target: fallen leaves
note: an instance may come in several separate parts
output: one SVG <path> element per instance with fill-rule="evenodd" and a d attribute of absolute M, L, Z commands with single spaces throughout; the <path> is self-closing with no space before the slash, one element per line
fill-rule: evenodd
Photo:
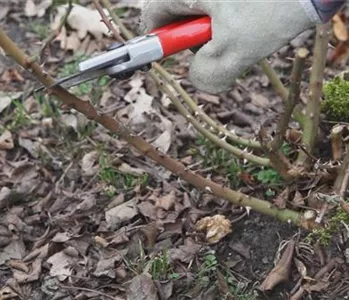
<path fill-rule="evenodd" d="M 53 0 L 44 0 L 40 1 L 38 5 L 32 0 L 27 0 L 24 8 L 24 12 L 26 17 L 36 17 L 40 18 L 44 16 L 48 8 L 52 6 Z"/>
<path fill-rule="evenodd" d="M 122 223 L 130 220 L 138 214 L 137 202 L 137 198 L 134 198 L 111 209 L 107 211 L 106 210 L 105 217 L 106 221 L 109 227 L 114 229 L 118 229 L 118 228 Z"/>
<path fill-rule="evenodd" d="M 195 228 L 198 231 L 206 231 L 206 240 L 207 240 L 209 244 L 214 244 L 218 242 L 227 235 L 232 232 L 231 223 L 229 220 L 227 220 L 225 216 L 221 215 L 217 215 L 213 216 L 209 216 L 204 218 L 200 220 L 196 223 Z"/>
<path fill-rule="evenodd" d="M 145 274 L 135 276 L 131 281 L 127 289 L 126 296 L 127 294 L 127 300 L 135 300 L 133 299 L 142 300 L 158 300 L 160 299 L 157 294 L 157 289 L 155 284 L 151 278 L 151 277 Z"/>
<path fill-rule="evenodd" d="M 0 150 L 9 150 L 14 148 L 14 144 L 11 132 L 8 130 L 6 130 L 1 134 L 0 139 Z"/>

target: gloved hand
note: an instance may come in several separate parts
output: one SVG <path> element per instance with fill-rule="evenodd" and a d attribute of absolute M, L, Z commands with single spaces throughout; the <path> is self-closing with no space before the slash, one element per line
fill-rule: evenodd
<path fill-rule="evenodd" d="M 195 87 L 202 91 L 215 94 L 229 90 L 234 82 L 247 68 L 276 51 L 299 34 L 317 23 L 321 23 L 310 1 L 298 0 L 291 1 L 249 0 L 220 1 L 210 0 L 145 0 L 142 10 L 141 23 L 141 30 L 147 32 L 187 16 L 200 15 L 210 15 L 212 22 L 212 39 L 202 47 L 194 56 L 189 71 L 189 78 Z"/>

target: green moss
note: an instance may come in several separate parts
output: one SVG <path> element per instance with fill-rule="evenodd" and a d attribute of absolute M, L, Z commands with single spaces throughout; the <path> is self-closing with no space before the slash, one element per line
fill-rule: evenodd
<path fill-rule="evenodd" d="M 307 240 L 310 242 L 319 241 L 321 245 L 327 246 L 329 245 L 333 235 L 338 232 L 343 228 L 343 223 L 348 224 L 349 224 L 349 214 L 345 210 L 340 207 L 339 207 L 336 212 L 329 220 L 327 225 L 320 229 L 315 229 L 307 236 Z"/>
<path fill-rule="evenodd" d="M 324 84 L 323 90 L 324 96 L 324 100 L 321 105 L 321 112 L 325 114 L 327 119 L 331 121 L 344 122 L 349 122 L 349 81 L 345 80 L 341 76 L 337 76 L 332 80 Z"/>

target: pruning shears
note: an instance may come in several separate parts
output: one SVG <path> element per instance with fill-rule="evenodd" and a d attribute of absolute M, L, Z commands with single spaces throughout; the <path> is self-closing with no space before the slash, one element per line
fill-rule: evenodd
<path fill-rule="evenodd" d="M 155 62 L 184 50 L 194 48 L 203 45 L 211 39 L 211 19 L 207 16 L 201 16 L 178 21 L 152 31 L 148 34 L 130 39 L 124 43 L 113 43 L 102 53 L 79 63 L 79 73 L 58 80 L 50 87 L 60 86 L 64 88 L 69 88 L 90 80 L 91 80 L 107 75 L 113 78 L 120 79 L 130 78 L 136 70 L 146 71 L 151 68 L 151 63 Z"/>

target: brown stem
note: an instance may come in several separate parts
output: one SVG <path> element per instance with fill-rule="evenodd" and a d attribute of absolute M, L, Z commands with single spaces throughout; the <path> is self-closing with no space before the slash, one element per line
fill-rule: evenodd
<path fill-rule="evenodd" d="M 281 81 L 279 77 L 275 71 L 267 60 L 268 59 L 264 59 L 259 62 L 259 65 L 263 71 L 267 76 L 269 78 L 270 82 L 274 89 L 281 98 L 285 104 L 287 102 L 288 98 L 289 91 L 285 87 Z M 302 125 L 304 120 L 304 114 L 302 113 L 300 105 L 297 105 L 294 110 L 293 114 L 295 119 L 298 123 Z"/>
<path fill-rule="evenodd" d="M 297 52 L 290 79 L 290 86 L 288 95 L 287 100 L 284 105 L 284 112 L 280 115 L 278 125 L 277 123 L 276 135 L 274 139 L 271 144 L 271 148 L 273 151 L 277 151 L 281 148 L 288 125 L 294 109 L 299 101 L 300 91 L 300 85 L 302 73 L 304 68 L 305 60 L 308 55 L 309 51 L 304 48 L 300 48 Z"/>
<path fill-rule="evenodd" d="M 103 8 L 99 2 L 99 0 L 93 0 L 93 3 L 96 8 L 101 16 L 102 20 L 102 21 L 113 35 L 116 40 L 120 42 L 124 42 L 124 40 L 121 36 L 117 30 L 111 23 L 108 17 L 105 13 L 103 9 Z"/>
<path fill-rule="evenodd" d="M 315 45 L 314 46 L 314 54 L 310 80 L 310 93 L 306 108 L 306 116 L 304 124 L 302 142 L 308 153 L 312 154 L 316 140 L 319 128 L 320 112 L 320 108 L 325 65 L 326 65 L 327 54 L 331 23 L 317 25 Z M 306 169 L 310 168 L 310 161 L 304 152 L 300 152 L 296 162 L 300 165 L 304 165 Z"/>
<path fill-rule="evenodd" d="M 108 115 L 98 112 L 94 106 L 88 101 L 81 100 L 64 89 L 59 86 L 51 89 L 52 94 L 66 105 L 78 111 L 83 114 L 89 119 L 95 121 L 103 126 L 113 133 L 117 133 L 139 152 L 148 157 L 182 179 L 200 190 L 211 193 L 217 197 L 224 199 L 232 203 L 240 206 L 249 207 L 260 213 L 274 217 L 282 221 L 292 222 L 298 226 L 303 225 L 303 217 L 298 213 L 288 209 L 280 210 L 267 201 L 258 199 L 220 185 L 190 171 L 186 169 L 184 165 L 172 158 L 163 154 L 139 136 L 134 134 L 125 126 L 116 119 Z M 0 29 L 0 45 L 6 53 L 20 65 L 26 69 L 44 85 L 48 87 L 54 83 L 54 79 L 42 70 L 39 64 L 30 61 L 26 55 L 8 36 L 4 31 Z"/>
<path fill-rule="evenodd" d="M 336 194 L 343 198 L 345 196 L 349 181 L 349 153 L 348 148 L 349 150 L 349 145 L 347 142 L 346 147 L 346 152 L 340 169 L 334 184 L 334 190 Z"/>

